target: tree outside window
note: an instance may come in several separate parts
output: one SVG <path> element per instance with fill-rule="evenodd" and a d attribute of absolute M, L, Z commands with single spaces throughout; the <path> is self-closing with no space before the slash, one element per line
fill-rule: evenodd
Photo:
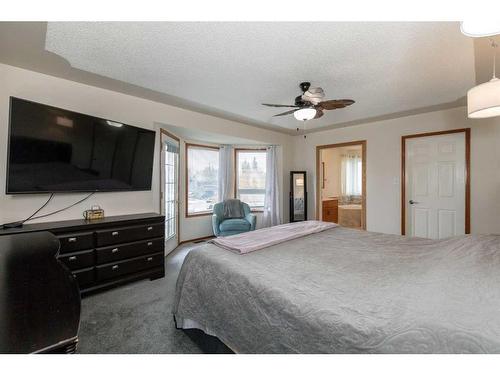
<path fill-rule="evenodd" d="M 218 192 L 217 185 L 219 162 L 219 151 L 217 147 L 200 146 L 187 144 L 186 160 L 187 164 L 187 216 L 192 215 L 212 213 L 214 204 L 218 202 Z"/>
<path fill-rule="evenodd" d="M 236 197 L 247 204 L 253 209 L 260 209 L 264 207 L 265 188 L 266 178 L 266 150 L 246 150 L 236 149 L 236 174 Z"/>

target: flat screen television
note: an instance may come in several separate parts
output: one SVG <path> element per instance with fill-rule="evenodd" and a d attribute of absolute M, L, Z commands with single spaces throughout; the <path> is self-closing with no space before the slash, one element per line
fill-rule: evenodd
<path fill-rule="evenodd" d="M 155 131 L 149 130 L 33 102 L 22 99 L 11 97 L 8 148 L 6 188 L 6 194 L 34 193 L 135 191 L 151 189 L 154 152 Z"/>

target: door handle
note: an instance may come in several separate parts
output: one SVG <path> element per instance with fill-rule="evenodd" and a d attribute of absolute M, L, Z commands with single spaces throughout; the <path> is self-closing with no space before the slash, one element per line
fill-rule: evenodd
<path fill-rule="evenodd" d="M 409 204 L 414 205 L 412 204 L 417 204 L 420 203 L 412 200 L 409 200 Z"/>

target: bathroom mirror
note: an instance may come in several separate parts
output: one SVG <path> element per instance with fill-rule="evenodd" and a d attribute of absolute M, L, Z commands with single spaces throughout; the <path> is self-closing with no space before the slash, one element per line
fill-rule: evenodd
<path fill-rule="evenodd" d="M 290 174 L 290 179 L 291 183 L 290 190 L 290 222 L 294 222 L 303 221 L 307 220 L 307 180 L 305 171 L 291 171 Z"/>

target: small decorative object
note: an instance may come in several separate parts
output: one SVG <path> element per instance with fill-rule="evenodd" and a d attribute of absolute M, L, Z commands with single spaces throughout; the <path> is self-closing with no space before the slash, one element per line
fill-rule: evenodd
<path fill-rule="evenodd" d="M 89 210 L 85 210 L 83 214 L 83 217 L 87 220 L 92 220 L 103 219 L 104 217 L 104 211 L 100 206 L 96 205 L 93 205 Z"/>

